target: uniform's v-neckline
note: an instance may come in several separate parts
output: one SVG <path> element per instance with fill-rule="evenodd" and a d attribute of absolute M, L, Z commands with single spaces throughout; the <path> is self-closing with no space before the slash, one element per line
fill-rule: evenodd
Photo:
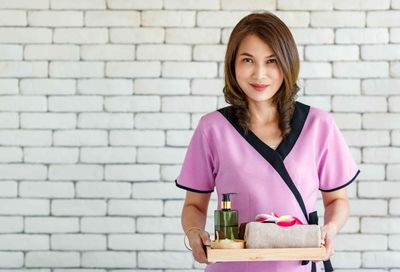
<path fill-rule="evenodd" d="M 236 116 L 234 113 L 234 106 L 228 106 L 217 110 L 232 124 L 232 125 L 239 133 L 243 137 L 261 154 L 265 157 L 266 156 L 272 159 L 277 156 L 283 161 L 293 148 L 296 142 L 299 137 L 302 130 L 310 109 L 310 106 L 303 104 L 299 102 L 296 102 L 295 109 L 291 122 L 292 131 L 282 140 L 276 149 L 272 148 L 259 138 L 254 132 L 249 129 L 246 134 L 241 126 L 240 126 Z"/>

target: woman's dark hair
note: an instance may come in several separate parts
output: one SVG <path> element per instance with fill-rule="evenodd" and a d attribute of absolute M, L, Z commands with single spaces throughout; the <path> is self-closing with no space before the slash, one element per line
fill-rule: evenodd
<path fill-rule="evenodd" d="M 283 137 L 287 136 L 291 130 L 290 122 L 294 112 L 295 106 L 295 102 L 299 88 L 296 82 L 298 78 L 300 62 L 296 45 L 293 37 L 288 27 L 276 16 L 268 11 L 261 13 L 253 13 L 243 18 L 234 28 L 230 36 L 225 57 L 225 85 L 223 90 L 226 102 L 230 104 L 234 107 L 236 116 L 238 118 L 240 126 L 247 132 L 250 122 L 250 117 L 247 99 L 245 94 L 238 85 L 235 74 L 235 64 L 237 52 L 241 42 L 247 35 L 255 35 L 270 46 L 276 57 L 277 63 L 282 70 L 283 74 L 283 83 L 273 98 L 273 103 L 276 104 L 279 115 L 279 126 Z"/>

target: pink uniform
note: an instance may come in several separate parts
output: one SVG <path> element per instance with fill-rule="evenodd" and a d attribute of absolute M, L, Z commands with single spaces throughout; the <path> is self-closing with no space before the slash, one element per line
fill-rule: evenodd
<path fill-rule="evenodd" d="M 354 181 L 359 172 L 346 143 L 341 133 L 330 114 L 318 109 L 296 102 L 296 108 L 292 121 L 292 131 L 280 144 L 276 150 L 272 149 L 251 132 L 245 134 L 238 124 L 237 120 L 233 113 L 234 108 L 230 106 L 207 114 L 202 117 L 193 135 L 184 160 L 180 174 L 176 181 L 178 187 L 191 191 L 203 193 L 211 192 L 216 188 L 218 196 L 218 203 L 221 203 L 222 193 L 237 192 L 232 198 L 233 209 L 237 209 L 239 213 L 239 223 L 254 221 L 256 214 L 274 212 L 280 215 L 294 215 L 304 223 L 316 224 L 315 219 L 315 205 L 319 191 L 333 191 L 344 187 Z M 268 262 L 232 262 L 211 264 L 207 266 L 206 271 L 232 272 L 281 271 L 312 271 L 311 262 L 303 266 L 300 261 L 270 261 Z M 295 196 L 296 188 L 304 203 L 303 210 Z M 291 189 L 290 181 L 296 187 Z"/>

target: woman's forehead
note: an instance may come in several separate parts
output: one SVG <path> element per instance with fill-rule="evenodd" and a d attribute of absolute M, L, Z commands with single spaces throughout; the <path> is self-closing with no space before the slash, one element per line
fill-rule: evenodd
<path fill-rule="evenodd" d="M 239 55 L 243 53 L 246 53 L 256 57 L 256 56 L 265 57 L 269 57 L 274 54 L 274 53 L 271 47 L 265 42 L 257 36 L 253 34 L 250 34 L 243 38 L 239 45 L 238 52 Z"/>

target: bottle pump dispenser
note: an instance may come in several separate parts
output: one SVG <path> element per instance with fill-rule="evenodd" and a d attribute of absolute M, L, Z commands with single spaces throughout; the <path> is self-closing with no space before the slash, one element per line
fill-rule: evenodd
<path fill-rule="evenodd" d="M 221 208 L 220 210 L 215 210 L 214 215 L 215 232 L 216 236 L 220 239 L 232 239 L 230 240 L 238 239 L 238 210 L 231 210 L 231 204 L 230 195 L 237 193 L 226 193 L 222 194 L 223 198 L 222 197 Z"/>

